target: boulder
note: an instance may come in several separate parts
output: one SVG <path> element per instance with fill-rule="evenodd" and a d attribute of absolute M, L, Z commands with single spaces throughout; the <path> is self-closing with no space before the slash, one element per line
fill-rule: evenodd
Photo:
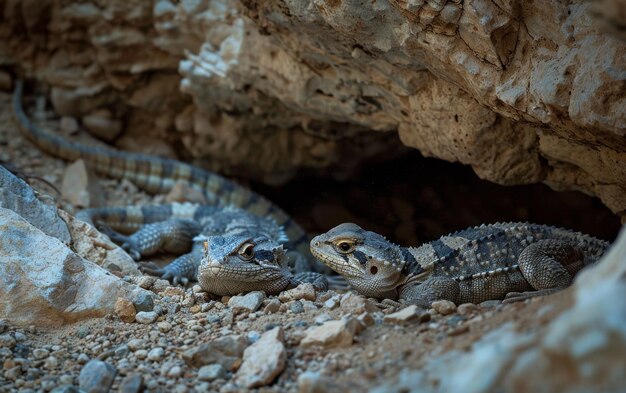
<path fill-rule="evenodd" d="M 0 318 L 5 318 L 13 324 L 21 326 L 57 326 L 87 318 L 101 317 L 114 312 L 117 299 L 123 297 L 131 300 L 144 290 L 132 284 L 125 282 L 98 266 L 82 258 L 57 239 L 47 235 L 30 224 L 11 210 L 0 208 L 0 295 Z"/>

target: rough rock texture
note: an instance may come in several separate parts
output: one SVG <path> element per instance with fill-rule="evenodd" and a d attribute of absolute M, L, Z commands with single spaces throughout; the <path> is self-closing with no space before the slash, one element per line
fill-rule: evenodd
<path fill-rule="evenodd" d="M 626 230 L 622 230 L 620 237 L 598 265 L 578 275 L 575 282 L 575 304 L 540 330 L 518 332 L 511 322 L 490 333 L 474 344 L 469 351 L 453 351 L 439 357 L 434 357 L 419 371 L 406 371 L 400 375 L 397 381 L 378 388 L 374 392 L 453 392 L 460 391 L 471 392 L 502 391 L 513 392 L 546 391 L 556 392 L 619 391 L 626 384 L 625 363 L 623 355 L 626 351 L 626 305 L 621 301 L 626 295 Z"/>
<path fill-rule="evenodd" d="M 0 14 L 0 58 L 3 63 L 19 62 L 40 80 L 51 86 L 52 103 L 59 114 L 79 118 L 93 129 L 94 113 L 126 120 L 126 131 L 116 143 L 123 147 L 173 153 L 161 140 L 181 141 L 187 157 L 214 168 L 275 182 L 291 177 L 298 168 L 324 168 L 341 161 L 348 167 L 387 148 L 392 133 L 371 134 L 364 130 L 397 131 L 404 144 L 418 149 L 424 154 L 471 165 L 479 176 L 503 184 L 544 182 L 558 189 L 578 189 L 599 196 L 615 213 L 626 216 L 626 96 L 626 49 L 621 28 L 619 5 L 614 12 L 586 1 L 559 2 L 467 1 L 285 1 L 213 0 L 175 3 L 168 0 L 142 2 L 68 3 L 57 0 L 42 0 L 35 5 L 9 0 Z M 110 140 L 107 129 L 116 136 L 118 126 L 98 127 L 98 136 Z"/>
<path fill-rule="evenodd" d="M 94 264 L 81 258 L 58 240 L 43 233 L 11 210 L 0 208 L 0 297 L 0 318 L 5 318 L 15 325 L 34 325 L 55 326 L 87 318 L 101 317 L 113 311 L 118 297 L 132 298 L 144 290 L 121 280 Z"/>
<path fill-rule="evenodd" d="M 110 271 L 119 275 L 140 275 L 136 262 L 121 248 L 89 224 L 77 219 L 64 211 L 59 210 L 59 215 L 66 223 L 72 238 L 72 247 L 75 252 L 82 257 Z"/>
<path fill-rule="evenodd" d="M 263 334 L 259 340 L 245 349 L 243 356 L 243 362 L 235 377 L 235 382 L 247 388 L 251 388 L 264 386 L 270 383 L 285 369 L 287 354 L 284 344 L 284 333 L 282 327 L 276 327 L 271 330 Z"/>
<path fill-rule="evenodd" d="M 18 178 L 1 165 L 0 167 L 0 208 L 4 208 L 12 210 L 22 217 L 32 225 L 36 227 L 48 235 L 56 238 L 64 243 L 69 244 L 71 240 L 70 233 L 65 222 L 60 218 L 56 207 L 42 203 L 35 195 L 31 187 L 22 180 Z"/>

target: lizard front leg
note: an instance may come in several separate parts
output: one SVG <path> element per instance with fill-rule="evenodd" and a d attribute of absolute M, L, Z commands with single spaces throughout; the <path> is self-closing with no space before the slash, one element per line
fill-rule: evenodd
<path fill-rule="evenodd" d="M 129 236 L 118 234 L 111 236 L 112 240 L 120 245 L 134 260 L 140 260 L 142 256 L 151 255 L 159 251 L 165 251 L 178 254 L 190 251 L 193 238 L 201 231 L 201 226 L 196 222 L 191 220 L 175 219 L 165 221 L 144 225 L 141 229 Z"/>
<path fill-rule="evenodd" d="M 191 281 L 197 281 L 197 272 L 203 256 L 204 249 L 201 242 L 196 242 L 193 246 L 192 251 L 180 256 L 164 267 L 160 268 L 155 264 L 151 262 L 143 264 L 141 270 L 145 273 L 152 275 L 158 276 L 171 282 L 175 285 L 180 283 L 180 284 L 184 285 Z"/>
<path fill-rule="evenodd" d="M 445 277 L 431 277 L 422 282 L 410 282 L 401 287 L 399 293 L 399 298 L 409 304 L 414 304 L 420 307 L 428 309 L 435 300 L 449 300 L 457 304 L 460 292 L 460 287 L 458 282 L 451 278 Z"/>
<path fill-rule="evenodd" d="M 584 256 L 580 248 L 571 243 L 555 240 L 542 240 L 528 246 L 523 250 L 518 259 L 519 268 L 523 276 L 536 291 L 524 292 L 514 292 L 507 294 L 505 302 L 509 303 L 539 296 L 544 296 L 566 288 L 571 284 L 574 274 L 584 266 Z"/>

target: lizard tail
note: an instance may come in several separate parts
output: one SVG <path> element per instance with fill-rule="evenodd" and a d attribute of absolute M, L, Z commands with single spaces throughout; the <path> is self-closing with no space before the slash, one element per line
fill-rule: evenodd
<path fill-rule="evenodd" d="M 309 239 L 304 230 L 296 223 L 280 208 L 265 198 L 238 184 L 216 174 L 179 161 L 135 153 L 124 152 L 109 148 L 88 145 L 69 141 L 60 136 L 45 131 L 30 121 L 26 115 L 22 106 L 23 80 L 17 80 L 13 96 L 13 112 L 19 127 L 26 138 L 42 150 L 54 156 L 70 161 L 83 159 L 99 173 L 113 178 L 130 180 L 141 189 L 151 193 L 166 193 L 179 181 L 185 182 L 190 186 L 203 192 L 210 204 L 218 207 L 230 205 L 241 208 L 255 215 L 272 217 L 282 226 L 290 240 L 291 246 L 310 258 Z"/>

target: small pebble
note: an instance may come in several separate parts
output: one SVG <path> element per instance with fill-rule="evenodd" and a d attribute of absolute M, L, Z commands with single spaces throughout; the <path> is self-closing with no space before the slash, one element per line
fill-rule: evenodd
<path fill-rule="evenodd" d="M 290 304 L 290 310 L 295 314 L 299 314 L 304 313 L 304 307 L 301 301 L 299 300 L 297 300 Z"/>
<path fill-rule="evenodd" d="M 163 358 L 164 354 L 164 349 L 160 347 L 156 347 L 151 350 L 150 351 L 147 356 L 149 360 L 154 361 L 159 361 Z"/>
<path fill-rule="evenodd" d="M 144 324 L 150 324 L 154 322 L 157 318 L 158 316 L 156 312 L 152 311 L 141 311 L 136 314 L 135 318 L 137 322 Z"/>

